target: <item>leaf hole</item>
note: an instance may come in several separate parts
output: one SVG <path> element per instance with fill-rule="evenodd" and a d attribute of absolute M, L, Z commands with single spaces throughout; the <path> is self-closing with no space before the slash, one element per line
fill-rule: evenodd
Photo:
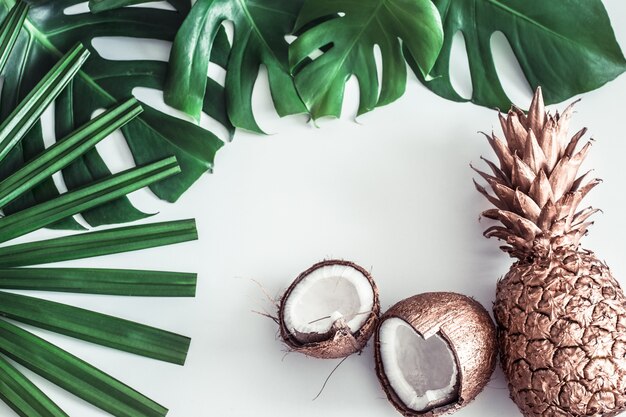
<path fill-rule="evenodd" d="M 234 41 L 234 32 L 235 30 L 233 22 L 228 20 L 226 20 L 222 22 L 221 26 L 223 27 L 230 45 L 233 45 Z"/>
<path fill-rule="evenodd" d="M 347 14 L 344 12 L 339 12 L 337 14 L 339 17 L 343 17 Z"/>
<path fill-rule="evenodd" d="M 98 152 L 110 171 L 114 174 L 131 168 L 135 166 L 135 163 L 130 149 L 128 146 L 120 129 L 118 129 L 102 140 L 95 146 Z M 92 119 L 103 113 L 106 110 L 101 108 L 92 113 Z"/>
<path fill-rule="evenodd" d="M 375 44 L 373 47 L 373 53 L 377 75 L 378 87 L 377 93 L 377 97 L 380 97 L 382 87 L 383 71 L 383 62 L 381 49 L 379 45 Z"/>
<path fill-rule="evenodd" d="M 254 116 L 260 128 L 264 131 L 270 133 L 276 131 L 276 127 L 280 120 L 280 118 L 271 101 L 271 90 L 269 82 L 269 78 L 267 68 L 263 63 L 259 67 L 259 71 L 253 87 L 251 101 L 252 108 L 254 111 Z"/>
<path fill-rule="evenodd" d="M 168 62 L 171 48 L 171 42 L 156 39 L 144 38 L 120 37 L 97 37 L 93 39 L 92 44 L 95 49 L 102 58 L 114 61 L 129 61 L 142 60 Z"/>
<path fill-rule="evenodd" d="M 297 38 L 298 37 L 290 34 L 284 36 L 285 41 L 289 44 L 293 43 Z"/>
<path fill-rule="evenodd" d="M 225 83 L 226 74 L 226 70 L 220 66 L 212 62 L 209 62 L 207 76 L 216 82 L 221 86 L 224 87 Z"/>
<path fill-rule="evenodd" d="M 46 149 L 53 145 L 57 141 L 55 130 L 55 108 L 54 103 L 51 103 L 42 114 L 40 119 L 42 128 L 42 137 L 44 145 Z"/>
<path fill-rule="evenodd" d="M 490 45 L 497 73 L 502 87 L 509 98 L 514 103 L 529 103 L 532 98 L 533 93 L 529 85 L 507 38 L 501 31 L 495 31 L 490 40 Z"/>
<path fill-rule="evenodd" d="M 320 48 L 315 50 L 310 54 L 307 57 L 313 61 L 320 57 L 321 56 L 326 52 L 331 49 L 335 45 L 332 42 Z"/>
<path fill-rule="evenodd" d="M 297 64 L 292 70 L 292 73 L 295 77 L 302 69 L 313 61 L 321 56 L 326 52 L 330 50 L 334 45 L 332 42 L 325 45 L 320 48 L 315 50 L 311 53 L 304 59 Z"/>
<path fill-rule="evenodd" d="M 68 7 L 63 10 L 64 15 L 76 15 L 81 14 L 90 13 L 88 5 L 88 1 L 86 1 Z"/>
<path fill-rule="evenodd" d="M 171 116 L 191 123 L 194 123 L 193 119 L 185 113 L 174 108 L 166 104 L 163 99 L 163 92 L 159 90 L 145 87 L 135 87 L 132 91 L 133 96 L 144 103 L 149 103 L 150 106 L 155 109 Z M 216 135 L 220 139 L 225 142 L 230 141 L 230 134 L 228 129 L 215 119 L 203 112 L 201 113 L 200 126 Z"/>
<path fill-rule="evenodd" d="M 462 97 L 468 100 L 472 98 L 473 92 L 472 80 L 470 71 L 469 62 L 464 35 L 461 31 L 457 31 L 453 37 L 450 58 L 450 81 L 455 91 Z"/>
<path fill-rule="evenodd" d="M 342 107 L 341 111 L 342 119 L 344 115 L 349 119 L 356 120 L 358 112 L 360 96 L 359 89 L 359 81 L 355 75 L 351 75 L 345 84 Z"/>
<path fill-rule="evenodd" d="M 149 8 L 165 10 L 172 11 L 176 11 L 176 9 L 167 1 L 151 1 L 153 2 L 149 2 L 138 4 L 126 6 L 126 7 L 133 8 Z"/>
<path fill-rule="evenodd" d="M 114 174 L 130 169 L 136 166 L 132 152 L 125 139 L 121 129 L 117 129 L 94 146 L 109 170 Z M 154 208 L 159 200 L 151 191 L 148 187 L 144 187 L 129 194 L 127 196 L 132 205 L 141 211 L 148 212 L 153 212 Z M 74 217 L 81 225 L 91 228 L 80 214 Z M 92 113 L 92 119 L 103 113 L 106 110 L 101 108 Z"/>
<path fill-rule="evenodd" d="M 55 130 L 55 108 L 54 103 L 51 103 L 42 114 L 41 118 L 42 136 L 43 144 L 46 149 L 55 144 L 57 141 Z M 68 189 L 61 171 L 57 171 L 51 175 L 52 180 L 55 186 L 60 193 L 64 193 L 68 191 Z"/>

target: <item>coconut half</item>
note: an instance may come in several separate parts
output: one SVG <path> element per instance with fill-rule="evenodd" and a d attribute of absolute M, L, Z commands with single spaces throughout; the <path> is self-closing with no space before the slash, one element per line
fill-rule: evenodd
<path fill-rule="evenodd" d="M 475 300 L 460 294 L 439 292 L 420 294 L 404 300 L 395 305 L 380 318 L 376 333 L 375 344 L 376 370 L 383 389 L 391 403 L 405 416 L 437 415 L 454 411 L 470 402 L 484 387 L 490 378 L 495 367 L 497 350 L 495 327 L 487 311 Z"/>
<path fill-rule="evenodd" d="M 327 260 L 314 265 L 298 276 L 282 297 L 279 310 L 279 320 L 281 335 L 286 344 L 293 350 L 319 358 L 340 358 L 362 350 L 373 333 L 380 310 L 377 288 L 369 272 L 352 262 L 340 260 Z"/>

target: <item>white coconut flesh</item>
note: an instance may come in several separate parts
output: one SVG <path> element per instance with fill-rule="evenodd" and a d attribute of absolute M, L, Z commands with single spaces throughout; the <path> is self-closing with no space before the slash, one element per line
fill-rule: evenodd
<path fill-rule="evenodd" d="M 379 334 L 380 346 L 380 355 L 385 375 L 391 388 L 406 407 L 419 412 L 450 403 L 457 399 L 458 389 L 458 370 L 455 357 L 447 341 L 442 338 L 439 334 L 435 334 L 425 339 L 419 334 L 405 321 L 399 318 L 393 317 L 385 320 L 381 325 Z"/>
<path fill-rule="evenodd" d="M 352 333 L 357 332 L 365 323 L 369 317 L 373 308 L 375 295 L 371 283 L 363 273 L 351 266 L 331 264 L 318 268 L 313 271 L 294 286 L 283 307 L 283 318 L 286 328 L 299 340 L 305 344 L 308 340 L 305 335 L 328 333 L 336 321 L 348 327 Z M 297 337 L 302 334 L 302 338 Z"/>

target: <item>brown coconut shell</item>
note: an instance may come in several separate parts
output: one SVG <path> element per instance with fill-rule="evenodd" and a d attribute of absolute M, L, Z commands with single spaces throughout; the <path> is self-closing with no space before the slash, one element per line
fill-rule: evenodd
<path fill-rule="evenodd" d="M 380 314 L 380 307 L 378 289 L 370 273 L 360 266 L 352 262 L 343 260 L 325 260 L 314 265 L 299 275 L 293 282 L 281 298 L 278 315 L 281 337 L 290 350 L 302 353 L 309 356 L 324 359 L 331 359 L 342 358 L 362 350 L 375 331 L 378 318 Z M 364 324 L 357 332 L 353 333 L 348 326 L 336 323 L 327 334 L 311 336 L 310 342 L 302 343 L 302 334 L 297 338 L 286 328 L 284 318 L 284 305 L 294 289 L 299 283 L 315 270 L 329 265 L 338 265 L 349 266 L 357 270 L 365 276 L 371 285 L 374 296 L 373 308 Z"/>
<path fill-rule="evenodd" d="M 460 294 L 447 292 L 433 292 L 416 295 L 399 302 L 390 308 L 379 320 L 375 337 L 375 361 L 378 378 L 389 400 L 403 416 L 435 416 L 456 411 L 471 402 L 483 389 L 494 371 L 497 357 L 497 343 L 495 326 L 487 311 L 481 304 L 469 297 Z M 379 328 L 385 320 L 394 317 L 402 319 L 421 335 L 426 338 L 438 333 L 449 345 L 456 358 L 459 384 L 457 388 L 458 397 L 451 403 L 422 412 L 417 412 L 407 407 L 395 393 L 386 376 L 380 352 Z"/>

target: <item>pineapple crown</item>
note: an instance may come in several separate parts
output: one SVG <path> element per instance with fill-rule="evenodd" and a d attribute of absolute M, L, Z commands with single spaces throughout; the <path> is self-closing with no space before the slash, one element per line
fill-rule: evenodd
<path fill-rule="evenodd" d="M 472 167 L 487 183 L 493 192 L 493 196 L 475 180 L 476 189 L 496 207 L 483 212 L 482 216 L 500 221 L 502 226 L 491 226 L 483 233 L 487 237 L 495 237 L 507 243 L 502 250 L 521 260 L 530 260 L 547 256 L 549 252 L 565 247 L 578 247 L 579 241 L 593 222 L 588 222 L 589 216 L 600 210 L 589 207 L 578 211 L 578 207 L 585 195 L 601 181 L 590 177 L 590 171 L 578 177 L 579 167 L 586 157 L 591 145 L 589 140 L 579 151 L 577 145 L 586 132 L 585 127 L 568 139 L 568 129 L 575 102 L 570 105 L 560 114 L 551 115 L 545 111 L 541 89 L 537 88 L 527 114 L 513 105 L 505 118 L 500 112 L 499 117 L 505 140 L 501 139 L 494 134 L 485 134 L 499 161 L 499 165 L 483 158 L 491 171 L 492 175 Z"/>

